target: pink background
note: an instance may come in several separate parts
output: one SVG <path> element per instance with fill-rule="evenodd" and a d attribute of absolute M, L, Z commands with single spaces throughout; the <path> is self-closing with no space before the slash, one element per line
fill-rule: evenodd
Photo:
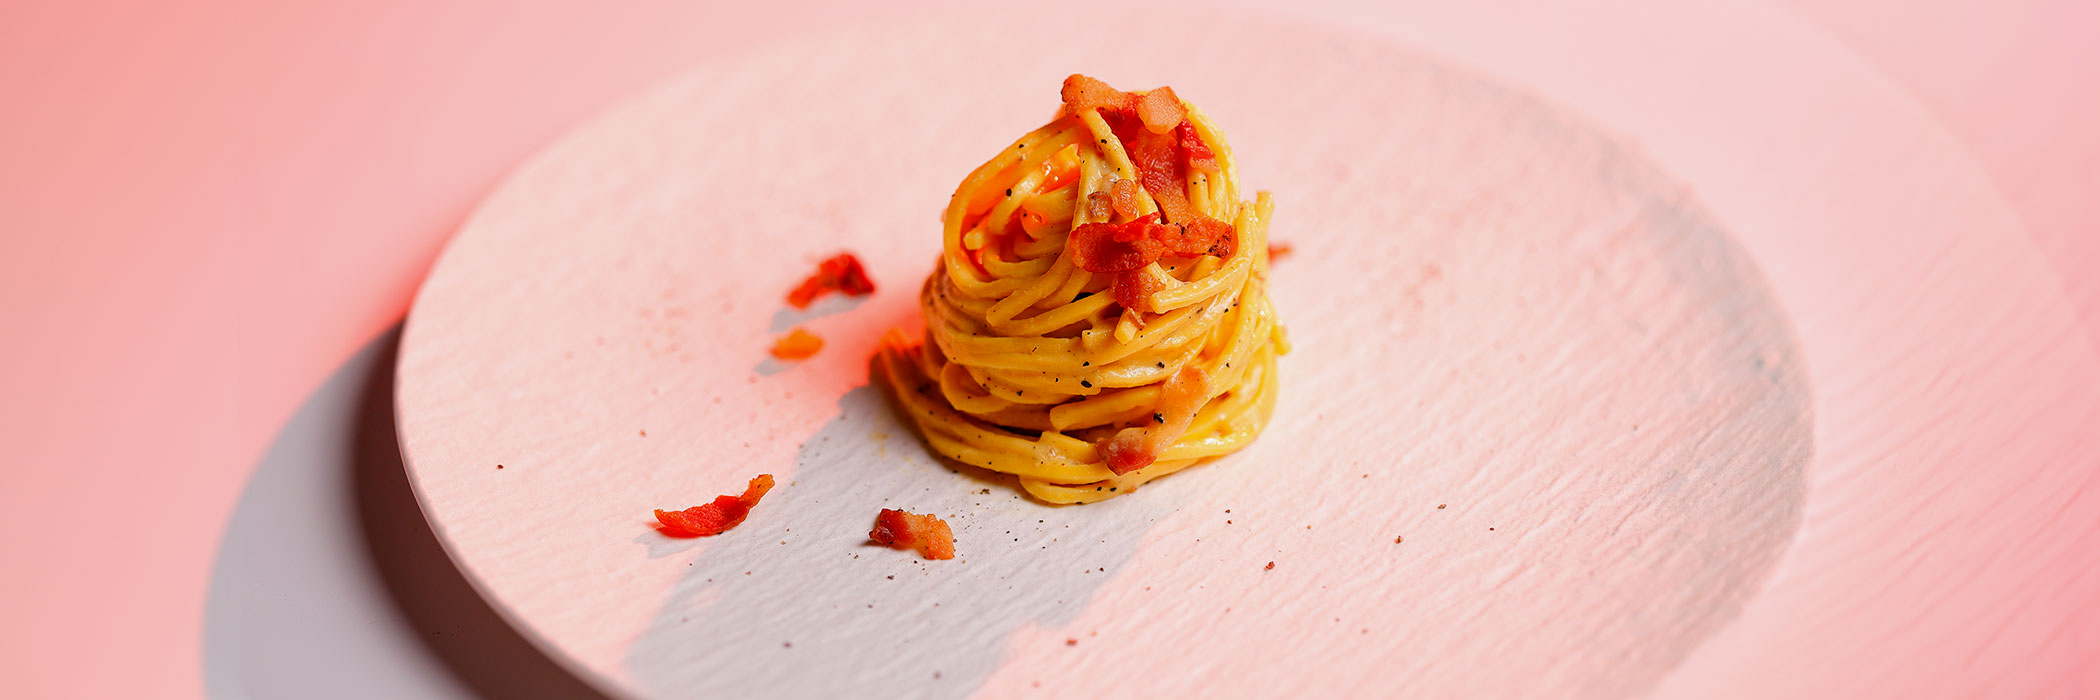
<path fill-rule="evenodd" d="M 328 372 L 398 319 L 436 251 L 474 202 L 514 163 L 579 119 L 694 62 L 817 25 L 837 25 L 874 12 L 843 3 L 826 11 L 646 2 L 520 8 L 507 3 L 337 3 L 331 6 L 209 1 L 179 8 L 83 2 L 16 4 L 0 10 L 0 280 L 11 359 L 0 372 L 11 478 L 0 514 L 8 572 L 0 580 L 7 620 L 0 642 L 11 693 L 31 697 L 200 695 L 200 630 L 213 553 L 239 491 L 271 436 Z M 1852 1 L 1777 4 L 1859 52 L 1968 149 L 2051 259 L 2091 341 L 2100 326 L 2100 140 L 2100 58 L 2093 55 L 2100 8 L 2088 3 L 1896 3 Z"/>

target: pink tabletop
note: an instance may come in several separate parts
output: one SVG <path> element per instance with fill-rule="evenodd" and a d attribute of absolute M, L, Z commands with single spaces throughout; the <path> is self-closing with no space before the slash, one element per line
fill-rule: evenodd
<path fill-rule="evenodd" d="M 325 376 L 399 320 L 441 244 L 504 172 L 578 119 L 705 58 L 899 9 L 841 2 L 823 10 L 748 4 L 727 8 L 672 2 L 520 8 L 511 3 L 194 3 L 182 8 L 88 2 L 15 4 L 0 17 L 0 233 L 1 326 L 11 333 L 1 420 L 13 456 L 1 519 L 8 573 L 0 578 L 7 622 L 0 636 L 10 694 L 26 697 L 201 696 L 204 602 L 227 521 L 263 450 Z M 2093 55 L 2100 10 L 2088 2 L 1948 3 L 1924 10 L 1907 3 L 1850 0 L 1759 6 L 1787 17 L 1897 88 L 1983 173 L 2042 252 L 2086 332 L 2056 340 L 2088 354 L 2100 321 L 2100 200 L 2091 196 L 2100 169 L 2100 58 Z M 2008 634 L 2095 606 L 2092 558 L 2080 569 L 2036 573 L 2062 579 L 2036 609 L 1978 622 L 1987 634 Z M 2093 629 L 2061 629 L 2055 656 L 2036 657 L 2032 672 L 2063 677 L 2020 687 L 2092 692 Z M 2032 533 L 2064 551 L 2100 551 L 2089 520 L 2100 492 L 2074 474 L 2063 482 L 2065 527 Z M 1639 140 L 1647 136 L 1637 114 L 1588 115 Z M 1545 28 L 1512 23 L 1508 36 L 1580 31 L 1580 18 Z M 1339 19 L 1347 5 L 1302 2 L 1305 14 Z M 1541 85 L 1540 92 L 1582 111 L 1586 98 Z M 1996 459 L 2046 460 L 2050 455 L 1975 455 L 1980 470 Z M 1688 673 L 1725 679 L 1726 669 L 1689 669 Z M 1411 37 L 1430 48 L 1452 37 Z M 1715 643 L 1742 644 L 1754 629 Z M 1406 26 L 1379 31 L 1409 39 Z"/>

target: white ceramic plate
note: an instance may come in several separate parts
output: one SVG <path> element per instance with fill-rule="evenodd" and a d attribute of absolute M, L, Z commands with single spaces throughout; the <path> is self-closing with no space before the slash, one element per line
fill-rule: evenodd
<path fill-rule="evenodd" d="M 1261 17 L 1174 17 L 1177 41 L 1154 30 L 1169 19 L 1128 11 L 1135 21 L 1070 36 L 1004 31 L 1022 16 L 926 18 L 783 44 L 701 69 L 594 122 L 521 168 L 471 219 L 425 284 L 403 339 L 398 413 L 411 477 L 434 528 L 471 581 L 528 636 L 602 688 L 632 696 L 1051 695 L 1408 693 L 1481 696 L 1828 689 L 1859 674 L 1827 663 L 1892 625 L 1961 625 L 1961 601 L 1898 612 L 1849 587 L 1878 582 L 1913 604 L 1941 588 L 1859 564 L 1932 561 L 1901 534 L 1796 542 L 1833 525 L 1916 526 L 1920 509 L 1989 494 L 1962 490 L 1967 445 L 2016 425 L 1921 406 L 1972 392 L 2031 411 L 2092 408 L 2094 361 L 2083 345 L 2026 346 L 2016 369 L 1977 351 L 1933 354 L 1939 343 L 1996 341 L 1941 323 L 1985 318 L 2032 338 L 2073 330 L 2010 222 L 1956 161 L 1901 162 L 1856 138 L 1824 173 L 1775 154 L 1754 174 L 1719 169 L 1741 143 L 1662 154 L 1719 173 L 1681 183 L 1634 146 L 1528 94 L 1380 38 Z M 1226 129 L 1248 188 L 1277 192 L 1275 237 L 1298 248 L 1273 273 L 1274 296 L 1297 347 L 1283 362 L 1284 394 L 1271 430 L 1249 450 L 1097 506 L 1054 508 L 1027 502 L 996 480 L 939 467 L 866 384 L 866 360 L 883 329 L 917 324 L 913 296 L 938 247 L 937 213 L 960 176 L 1055 110 L 1057 80 L 1076 70 L 1136 88 L 1170 83 Z M 699 504 L 764 471 L 782 482 L 742 527 L 715 539 L 670 540 L 650 527 L 650 509 Z M 959 560 L 929 563 L 863 542 L 881 507 L 940 513 L 957 527 Z M 882 287 L 874 298 L 791 312 L 779 299 L 823 255 L 857 250 Z M 1833 202 L 1792 186 L 1903 165 L 1928 173 L 1960 223 L 1882 209 L 1918 184 L 1895 177 Z M 1744 115 L 1716 118 L 1738 141 L 1811 149 L 1871 124 L 1863 111 L 1857 124 L 1786 124 L 1785 140 Z M 829 340 L 817 359 L 791 365 L 766 359 L 772 337 L 798 324 Z M 2075 421 L 2004 433 L 2044 450 L 2074 445 Z M 1437 48 L 1496 66 L 1494 42 Z M 1642 130 L 1645 144 L 1667 146 L 1696 128 Z M 2026 382 L 2042 369 L 2068 390 L 2044 396 Z M 1973 371 L 1993 383 L 1916 385 Z M 1820 638 L 1822 657 L 1774 645 Z M 1758 672 L 1774 664 L 1805 669 L 1790 679 Z M 1743 67 L 1717 56 L 1713 76 Z"/>

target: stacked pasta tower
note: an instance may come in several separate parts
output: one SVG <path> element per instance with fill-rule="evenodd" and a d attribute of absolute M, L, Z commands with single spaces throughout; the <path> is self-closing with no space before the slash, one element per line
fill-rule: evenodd
<path fill-rule="evenodd" d="M 1266 291 L 1270 196 L 1241 201 L 1231 149 L 1210 119 L 1166 88 L 1130 94 L 1077 74 L 1063 84 L 1063 108 L 1055 120 L 1023 136 L 962 180 L 945 212 L 942 258 L 921 289 L 924 341 L 893 332 L 874 361 L 874 375 L 937 454 L 966 465 L 1015 475 L 1028 494 L 1049 503 L 1087 503 L 1129 493 L 1146 482 L 1244 447 L 1260 433 L 1272 414 L 1277 387 L 1277 357 L 1288 349 Z"/>

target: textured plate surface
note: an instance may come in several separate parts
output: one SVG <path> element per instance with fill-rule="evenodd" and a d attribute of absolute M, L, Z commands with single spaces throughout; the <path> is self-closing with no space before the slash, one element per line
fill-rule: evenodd
<path fill-rule="evenodd" d="M 1615 695 L 1652 687 L 1740 613 L 1796 534 L 1823 416 L 1780 302 L 1726 230 L 1636 151 L 1521 93 L 1372 39 L 1258 20 L 1199 20 L 1200 43 L 1167 45 L 1132 27 L 1050 39 L 981 31 L 983 20 L 895 25 L 780 46 L 702 69 L 582 130 L 520 170 L 472 219 L 426 284 L 402 343 L 400 413 L 404 450 L 426 512 L 462 570 L 528 635 L 608 689 L 655 697 L 762 694 L 1179 691 L 1202 685 L 1258 695 L 1407 688 L 1427 694 L 1502 695 L 1556 689 Z M 884 328 L 916 324 L 912 297 L 938 246 L 935 214 L 962 174 L 1053 110 L 1056 80 L 1076 69 L 1131 87 L 1170 83 L 1224 127 L 1240 160 L 1244 188 L 1278 193 L 1276 238 L 1298 247 L 1274 272 L 1274 295 L 1298 350 L 1283 360 L 1284 394 L 1272 429 L 1250 450 L 1096 507 L 1048 508 L 1020 500 L 998 484 L 936 466 L 866 384 L 865 359 Z M 712 540 L 668 540 L 648 527 L 648 509 L 698 504 L 762 471 L 783 482 L 742 528 Z M 874 511 L 887 505 L 943 514 L 956 524 L 962 560 L 927 563 L 861 544 Z M 778 299 L 817 259 L 840 248 L 859 251 L 883 288 L 873 299 L 787 312 Z M 765 359 L 770 338 L 800 323 L 830 341 L 816 360 L 788 366 Z"/>

